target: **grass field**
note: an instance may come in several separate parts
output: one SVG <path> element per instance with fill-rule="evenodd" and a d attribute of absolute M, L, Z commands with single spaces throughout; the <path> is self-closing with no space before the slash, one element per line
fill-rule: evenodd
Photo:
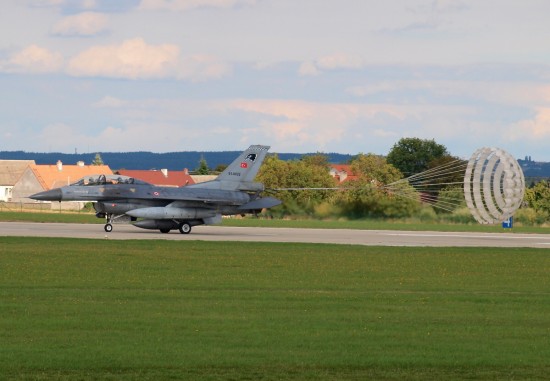
<path fill-rule="evenodd" d="M 148 241 L 113 241 L 62 239 L 13 238 L 0 238 L 0 379 L 29 380 L 152 380 L 175 379 L 206 380 L 240 380 L 495 379 L 546 379 L 550 373 L 550 257 L 546 250 L 528 249 L 425 248 L 396 248 L 303 244 Z"/>

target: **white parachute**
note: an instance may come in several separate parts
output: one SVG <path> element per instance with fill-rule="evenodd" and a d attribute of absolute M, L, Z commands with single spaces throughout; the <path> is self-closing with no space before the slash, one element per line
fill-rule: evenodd
<path fill-rule="evenodd" d="M 499 223 L 511 217 L 520 206 L 523 200 L 525 188 L 525 182 L 523 172 L 517 161 L 506 151 L 496 148 L 479 148 L 471 157 L 466 167 L 464 179 L 464 194 L 466 203 L 474 218 L 481 224 L 490 224 Z"/>
<path fill-rule="evenodd" d="M 525 182 L 523 172 L 517 161 L 508 153 L 502 149 L 485 147 L 476 150 L 468 161 L 458 159 L 398 181 L 379 188 L 401 197 L 421 201 L 441 210 L 452 212 L 465 203 L 475 220 L 482 224 L 493 224 L 503 222 L 513 215 L 523 201 L 525 189 Z"/>

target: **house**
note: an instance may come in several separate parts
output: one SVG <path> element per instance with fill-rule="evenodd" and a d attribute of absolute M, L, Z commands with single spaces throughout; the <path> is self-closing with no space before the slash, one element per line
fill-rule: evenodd
<path fill-rule="evenodd" d="M 191 176 L 193 180 L 196 184 L 214 180 L 219 176 L 217 175 L 191 175 Z"/>
<path fill-rule="evenodd" d="M 355 180 L 359 177 L 354 174 L 352 170 L 350 165 L 342 164 L 330 164 L 329 174 L 336 180 L 337 184 L 341 184 L 346 181 L 351 181 Z"/>
<path fill-rule="evenodd" d="M 32 164 L 27 167 L 14 186 L 12 190 L 12 202 L 34 203 L 37 202 L 28 198 L 32 194 L 68 185 L 75 182 L 85 176 L 102 174 L 109 175 L 113 174 L 112 170 L 106 165 L 93 166 L 84 164 L 84 162 L 79 162 L 75 165 L 66 165 L 59 161 L 54 165 L 40 165 Z M 84 203 L 78 202 L 63 202 L 52 204 L 52 208 L 71 209 L 80 209 Z"/>
<path fill-rule="evenodd" d="M 116 173 L 120 175 L 126 176 L 138 179 L 157 186 L 171 186 L 178 187 L 195 184 L 195 182 L 186 168 L 182 171 L 170 171 L 166 169 L 159 170 L 118 170 Z"/>
<path fill-rule="evenodd" d="M 7 202 L 11 201 L 12 195 L 12 190 L 15 184 L 19 179 L 22 175 L 27 167 L 35 164 L 34 160 L 0 160 L 0 202 Z"/>

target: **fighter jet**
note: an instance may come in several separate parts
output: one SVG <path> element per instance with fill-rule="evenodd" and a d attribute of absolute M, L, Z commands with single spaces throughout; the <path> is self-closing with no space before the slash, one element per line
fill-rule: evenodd
<path fill-rule="evenodd" d="M 104 229 L 107 233 L 113 231 L 113 221 L 131 222 L 134 226 L 145 229 L 158 230 L 164 234 L 177 229 L 183 234 L 189 234 L 193 226 L 220 223 L 223 215 L 241 215 L 253 213 L 279 205 L 281 201 L 271 197 L 261 197 L 264 187 L 263 183 L 253 182 L 269 148 L 268 146 L 252 145 L 245 151 L 214 180 L 182 187 L 174 187 L 156 186 L 131 177 L 114 175 L 101 175 L 87 176 L 70 185 L 34 194 L 29 198 L 42 201 L 93 201 L 97 217 L 107 219 Z"/>

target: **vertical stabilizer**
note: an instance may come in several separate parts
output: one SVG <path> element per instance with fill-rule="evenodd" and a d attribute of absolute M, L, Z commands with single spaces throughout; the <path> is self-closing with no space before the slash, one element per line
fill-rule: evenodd
<path fill-rule="evenodd" d="M 259 184 L 254 184 L 253 182 L 270 147 L 261 145 L 252 145 L 242 153 L 214 180 L 206 183 L 198 184 L 192 187 L 225 189 L 228 190 L 254 190 Z"/>

